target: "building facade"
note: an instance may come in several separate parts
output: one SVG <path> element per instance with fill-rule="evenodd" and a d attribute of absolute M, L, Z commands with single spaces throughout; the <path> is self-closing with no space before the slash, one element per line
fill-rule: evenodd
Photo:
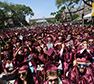
<path fill-rule="evenodd" d="M 29 23 L 32 23 L 32 21 L 41 22 L 45 22 L 47 19 L 54 20 L 54 17 L 50 17 L 52 18 L 45 18 L 33 19 L 29 19 Z"/>
<path fill-rule="evenodd" d="M 83 19 L 83 16 L 91 13 L 92 8 L 89 6 L 85 4 L 84 4 L 76 8 L 74 8 L 74 7 L 70 9 L 70 12 L 72 12 L 72 15 L 76 14 L 80 15 L 78 16 Z M 67 9 L 63 10 L 62 16 L 64 20 L 65 18 L 67 21 L 71 19 L 70 13 L 69 13 L 68 9 Z"/>

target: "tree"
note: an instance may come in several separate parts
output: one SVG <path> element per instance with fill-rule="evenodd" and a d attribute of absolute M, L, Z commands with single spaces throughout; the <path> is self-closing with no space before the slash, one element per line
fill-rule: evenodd
<path fill-rule="evenodd" d="M 36 21 L 32 21 L 31 25 L 35 25 L 36 23 Z"/>
<path fill-rule="evenodd" d="M 83 2 L 89 6 L 92 7 L 92 4 L 90 3 L 94 2 L 94 0 L 56 0 L 56 4 L 58 8 L 61 6 L 62 6 L 62 4 L 68 3 L 75 4 L 73 3 L 78 4 L 79 2 Z"/>
<path fill-rule="evenodd" d="M 55 15 L 55 18 L 53 22 L 57 21 L 62 22 L 63 22 L 62 13 L 65 8 L 65 6 L 64 6 L 62 7 L 61 8 L 61 9 L 55 12 L 51 12 L 51 15 Z"/>
<path fill-rule="evenodd" d="M 47 22 L 52 23 L 52 20 L 50 19 L 46 19 Z"/>
<path fill-rule="evenodd" d="M 73 20 L 74 20 L 80 16 L 78 14 L 74 14 L 73 16 L 72 14 Z"/>
<path fill-rule="evenodd" d="M 62 5 L 65 5 L 66 8 L 67 8 L 68 12 L 66 12 L 70 14 L 71 20 L 73 20 L 73 17 L 72 16 L 73 16 L 72 13 L 76 13 L 76 12 L 84 9 L 84 7 L 83 8 L 80 8 L 80 6 L 77 8 L 77 10 L 73 11 L 73 9 L 75 5 L 81 5 L 83 1 L 83 0 L 56 0 L 56 5 L 58 9 L 59 7 L 61 7 Z M 84 0 L 85 1 L 85 0 Z M 89 1 L 90 1 L 90 0 Z M 87 1 L 88 2 L 88 1 Z"/>
<path fill-rule="evenodd" d="M 55 12 L 51 12 L 50 16 L 51 15 L 53 15 L 53 16 L 57 13 Z"/>
<path fill-rule="evenodd" d="M 9 4 L 5 2 L 0 2 L 0 9 L 2 9 L 4 13 L 5 17 L 5 20 L 9 20 L 7 19 L 12 18 L 13 20 L 14 25 L 16 26 L 17 25 L 22 25 L 20 24 L 27 25 L 28 24 L 25 19 L 26 17 L 26 16 L 30 15 L 33 16 L 34 14 L 31 8 L 27 6 L 23 5 L 15 4 L 17 5 L 15 5 L 11 3 Z"/>
<path fill-rule="evenodd" d="M 58 13 L 57 15 L 56 13 L 55 19 L 58 21 L 60 21 L 62 17 L 62 14 Z"/>
<path fill-rule="evenodd" d="M 0 29 L 3 28 L 4 28 L 4 24 L 5 16 L 3 10 L 0 9 Z"/>

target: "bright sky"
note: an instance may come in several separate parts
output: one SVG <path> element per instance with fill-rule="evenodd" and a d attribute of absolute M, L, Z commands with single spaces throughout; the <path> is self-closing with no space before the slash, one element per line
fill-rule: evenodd
<path fill-rule="evenodd" d="M 27 6 L 31 6 L 30 7 L 33 11 L 34 12 L 34 16 L 31 18 L 34 19 L 41 18 L 46 17 L 44 18 L 51 17 L 55 17 L 49 14 L 52 12 L 56 12 L 58 10 L 55 4 L 55 1 L 57 0 L 0 0 L 0 1 L 4 2 L 5 1 L 9 3 L 12 2 L 10 3 L 17 4 L 22 4 L 23 6 L 23 4 Z M 29 21 L 30 16 L 28 16 L 27 15 L 26 20 Z"/>

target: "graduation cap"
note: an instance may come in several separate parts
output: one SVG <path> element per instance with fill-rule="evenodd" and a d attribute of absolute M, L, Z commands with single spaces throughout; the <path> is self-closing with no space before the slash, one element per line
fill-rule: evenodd
<path fill-rule="evenodd" d="M 49 61 L 45 64 L 44 68 L 47 75 L 47 72 L 55 70 L 58 70 L 58 66 L 61 64 L 55 62 Z"/>

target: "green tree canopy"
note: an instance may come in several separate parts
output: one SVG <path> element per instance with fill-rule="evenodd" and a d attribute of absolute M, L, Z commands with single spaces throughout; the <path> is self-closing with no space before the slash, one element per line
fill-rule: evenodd
<path fill-rule="evenodd" d="M 0 29 L 3 28 L 4 28 L 4 24 L 5 16 L 3 10 L 0 9 Z"/>
<path fill-rule="evenodd" d="M 10 3 L 11 4 L 4 2 L 0 2 L 0 9 L 3 10 L 4 16 L 5 14 L 5 19 L 8 20 L 10 18 L 12 18 L 14 23 L 14 25 L 19 25 L 17 24 L 22 25 L 20 24 L 26 25 L 27 23 L 25 19 L 27 15 L 28 17 L 28 15 L 33 16 L 34 14 L 31 8 L 28 6 L 18 4 L 14 4 Z"/>
<path fill-rule="evenodd" d="M 63 5 L 66 4 L 72 5 L 75 4 L 79 4 L 79 2 L 83 2 L 89 6 L 92 7 L 92 4 L 90 4 L 94 1 L 92 0 L 56 0 L 56 4 L 57 8 L 58 8 Z"/>
<path fill-rule="evenodd" d="M 74 14 L 73 16 L 72 14 L 73 20 L 74 20 L 80 16 L 78 14 Z"/>

